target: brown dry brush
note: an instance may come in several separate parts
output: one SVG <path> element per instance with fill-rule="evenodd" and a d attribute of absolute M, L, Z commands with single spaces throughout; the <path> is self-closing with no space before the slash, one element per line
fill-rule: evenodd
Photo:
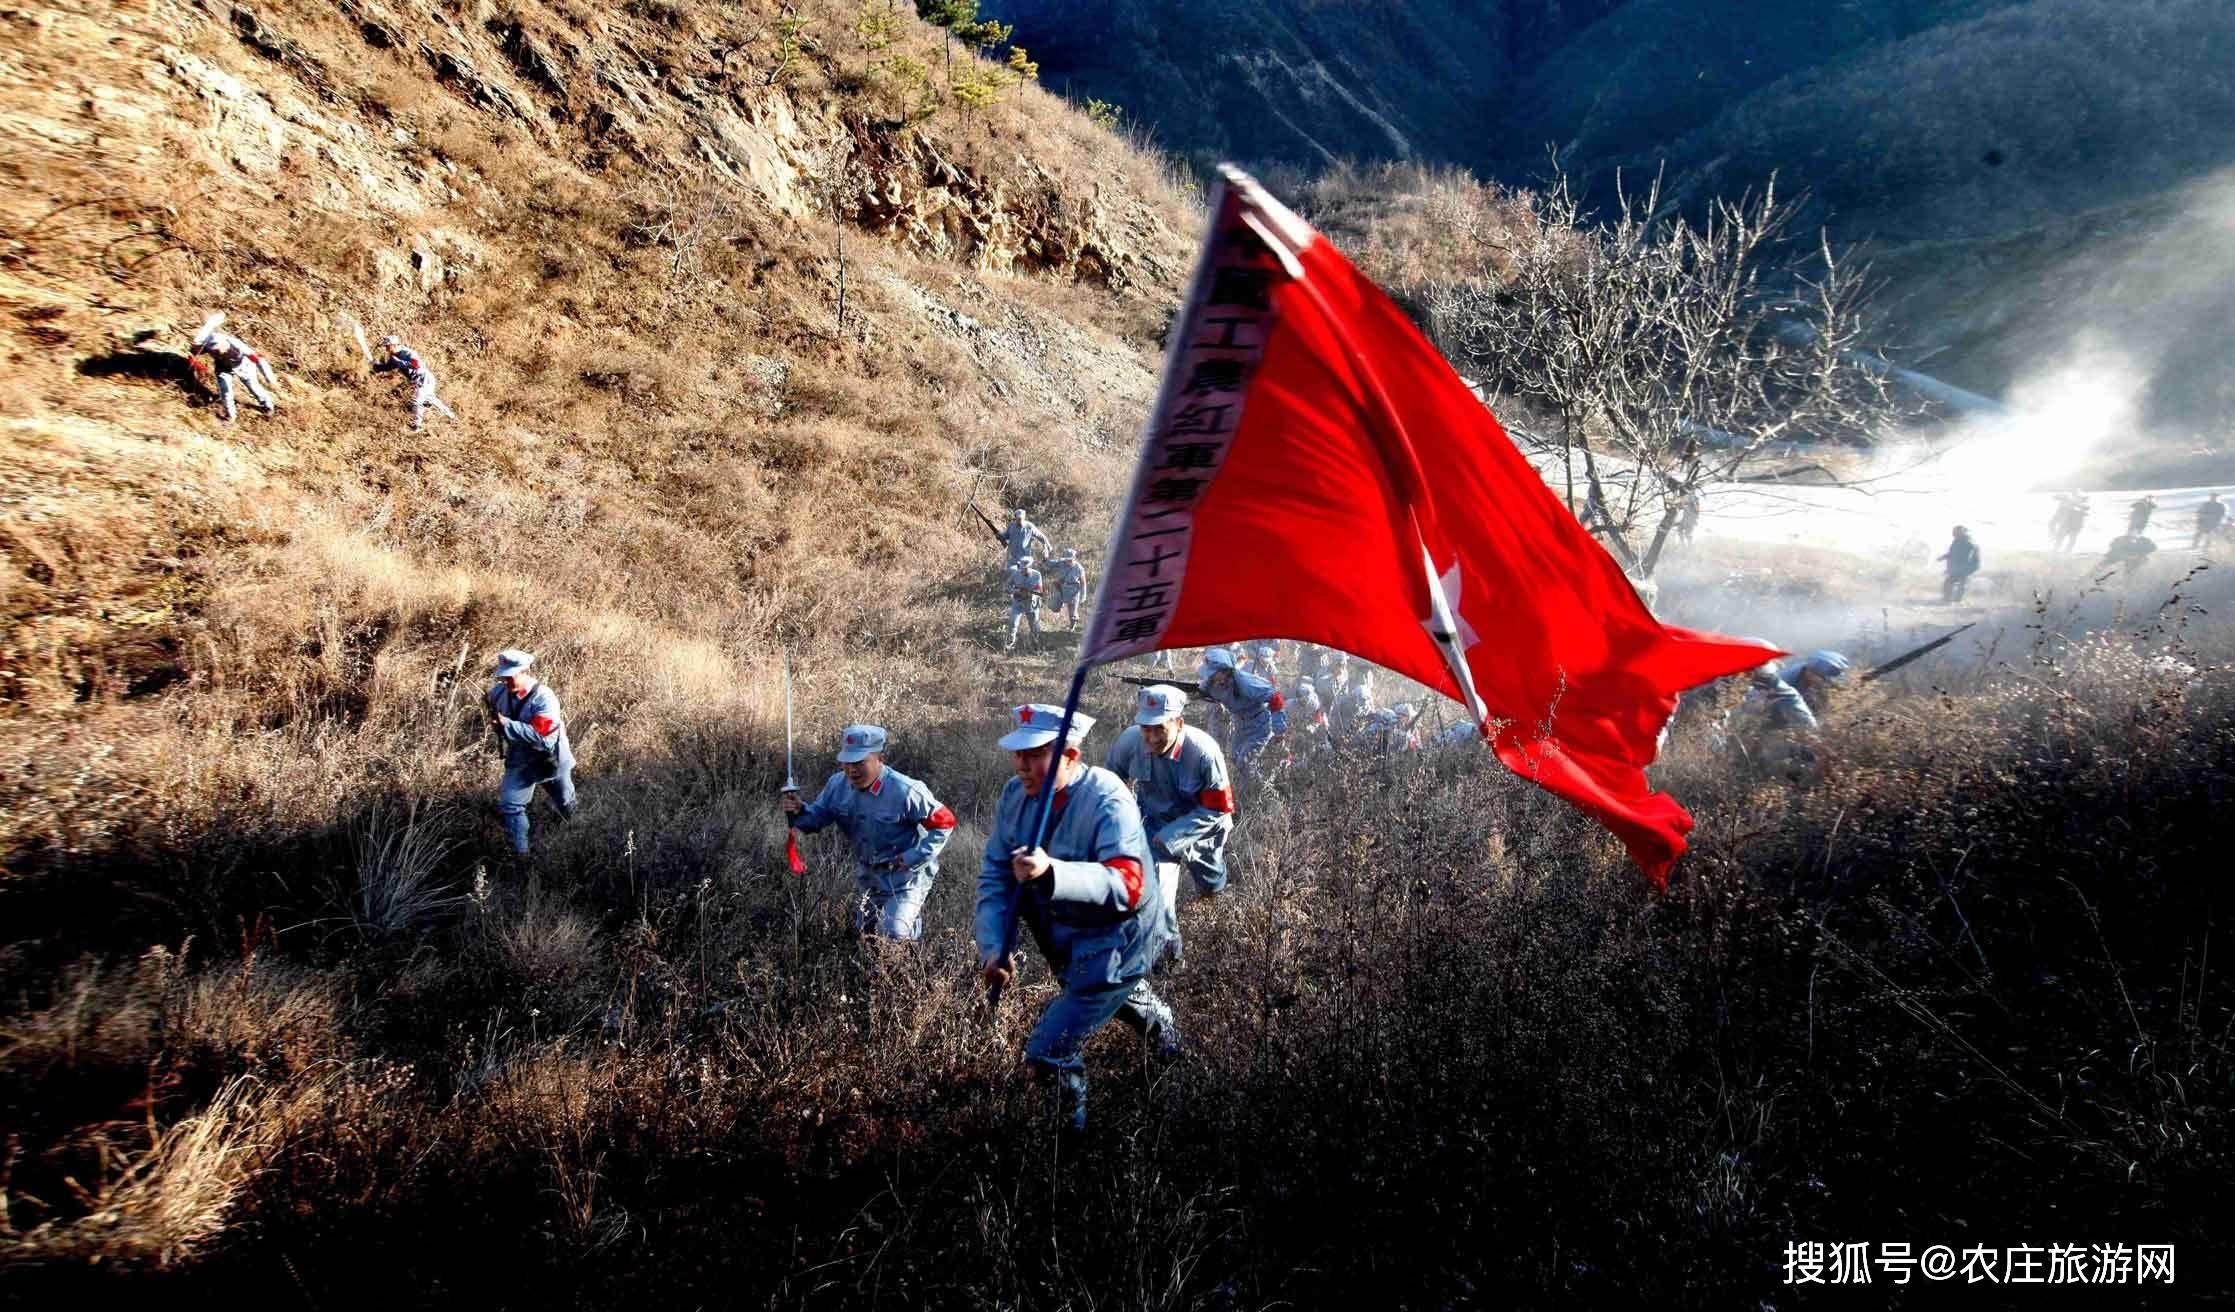
<path fill-rule="evenodd" d="M 2176 1242 L 2192 1271 L 2226 1260 L 2208 1198 L 2226 1172 L 2232 1009 L 2212 975 L 2230 745 L 2230 675 L 2188 648 L 2194 675 L 2156 663 L 2161 647 L 2105 637 L 2001 672 L 1973 694 L 1871 693 L 1849 704 L 1814 787 L 1741 777 L 1680 740 L 1663 776 L 1702 816 L 1696 848 L 1667 897 L 1646 896 L 1610 841 L 1570 810 L 1472 756 L 1303 771 L 1250 800 L 1231 896 L 1188 912 L 1190 968 L 1167 985 L 1193 1043 L 1182 1065 L 1154 1072 L 1122 1029 L 1097 1042 L 1094 1140 L 1061 1144 L 1016 1061 L 1024 1030 L 1052 987 L 1041 973 L 990 1018 L 970 982 L 970 891 L 983 831 L 960 830 L 917 950 L 870 951 L 845 935 L 846 885 L 835 848 L 817 844 L 808 880 L 780 876 L 767 797 L 781 767 L 766 728 L 675 730 L 670 748 L 585 783 L 596 805 L 528 873 L 504 867 L 485 823 L 444 794 L 383 799 L 295 834 L 273 819 L 178 847 L 176 876 L 136 847 L 113 886 L 161 891 L 176 940 L 136 961 L 120 947 L 57 976 L 11 970 L 5 1085 L 8 1257 L 27 1290 L 144 1273 L 331 1303 L 476 1296 L 501 1306 L 560 1303 L 1237 1306 L 1520 1298 L 1722 1305 L 1775 1287 L 1785 1241 L 1869 1237 L 1935 1242 Z M 977 714 L 893 714 L 912 766 L 969 816 L 984 815 L 1006 772 Z M 365 916 L 366 884 L 396 871 L 400 824 L 434 865 L 423 915 Z M 177 889 L 206 878 L 210 903 L 189 916 Z"/>

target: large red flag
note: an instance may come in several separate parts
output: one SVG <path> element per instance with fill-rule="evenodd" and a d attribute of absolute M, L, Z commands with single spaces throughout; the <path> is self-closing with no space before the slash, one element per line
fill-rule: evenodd
<path fill-rule="evenodd" d="M 1586 810 L 1617 835 L 1656 886 L 1683 850 L 1692 820 L 1672 798 L 1652 792 L 1643 773 L 1680 690 L 1758 665 L 1780 653 L 1751 643 L 1661 626 L 1646 609 L 1618 565 L 1567 511 L 1476 396 L 1388 298 L 1313 230 L 1244 175 L 1228 169 L 1169 359 L 1081 658 L 1083 666 L 1165 649 L 1274 635 L 1324 643 L 1404 674 L 1467 705 L 1506 766 Z"/>

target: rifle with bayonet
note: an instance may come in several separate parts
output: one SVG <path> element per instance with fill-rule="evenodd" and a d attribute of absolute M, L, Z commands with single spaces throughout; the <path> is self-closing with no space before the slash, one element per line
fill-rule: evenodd
<path fill-rule="evenodd" d="M 1868 683 L 1897 670 L 1948 644 L 1976 624 L 1975 620 L 1960 627 L 1946 635 L 1922 645 L 1875 667 L 1862 675 L 1859 682 Z"/>
<path fill-rule="evenodd" d="M 973 499 L 969 501 L 970 508 L 995 538 L 1005 549 L 1008 545 L 1007 538 L 997 523 L 982 510 Z"/>
<path fill-rule="evenodd" d="M 1138 687 L 1172 686 L 1184 689 L 1193 685 L 1192 681 L 1184 681 L 1174 677 L 1161 678 L 1129 676 L 1111 676 L 1115 681 Z"/>

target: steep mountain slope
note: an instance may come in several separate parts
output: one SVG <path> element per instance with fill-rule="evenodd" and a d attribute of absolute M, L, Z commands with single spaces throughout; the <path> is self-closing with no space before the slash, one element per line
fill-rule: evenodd
<path fill-rule="evenodd" d="M 424 767 L 409 739 L 384 737 L 470 649 L 536 646 L 573 671 L 575 716 L 611 726 L 591 751 L 641 748 L 681 705 L 720 714 L 782 641 L 801 651 L 874 641 L 890 660 L 952 659 L 946 644 L 985 617 L 978 594 L 987 547 L 966 500 L 1030 502 L 1058 532 L 1092 531 L 1151 385 L 1155 346 L 1193 227 L 1187 199 L 1147 160 L 1030 86 L 983 112 L 892 115 L 887 73 L 900 58 L 936 61 L 939 34 L 910 20 L 872 47 L 849 5 L 341 3 L 310 8 L 84 0 L 1 14 L 0 341 L 16 383 L 0 401 L 0 588 L 8 620 L 0 662 L 1 861 L 18 870 L 104 850 L 129 826 L 180 823 L 170 807 L 229 766 L 182 751 L 244 733 L 316 735 L 347 724 L 372 776 Z M 191 328 L 214 310 L 278 364 L 282 409 L 226 426 L 184 354 Z M 460 419 L 409 434 L 403 394 L 366 373 L 353 330 L 400 334 L 431 360 Z M 233 800 L 270 816 L 303 805 L 285 753 Z"/>
<path fill-rule="evenodd" d="M 1171 145 L 1209 163 L 1217 158 L 1319 165 L 1341 157 L 1466 159 L 1478 148 L 1482 124 L 1510 72 L 1516 22 L 1504 6 L 1457 0 L 1400 5 L 1324 4 L 1222 0 L 1179 6 L 1137 0 L 999 0 L 981 7 L 1017 24 L 1019 42 L 1030 47 L 1052 85 L 1082 99 L 1092 94 L 1117 101 Z"/>

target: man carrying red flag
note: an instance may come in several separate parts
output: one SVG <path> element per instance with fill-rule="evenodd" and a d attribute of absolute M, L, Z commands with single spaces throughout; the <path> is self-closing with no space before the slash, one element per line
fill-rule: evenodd
<path fill-rule="evenodd" d="M 1620 569 L 1541 480 L 1481 402 L 1396 307 L 1321 237 L 1244 175 L 1228 170 L 1178 330 L 1081 659 L 1088 666 L 1168 647 L 1212 645 L 1271 631 L 1345 650 L 1463 702 L 1505 765 L 1587 811 L 1618 836 L 1657 886 L 1682 850 L 1692 820 L 1672 798 L 1652 792 L 1643 773 L 1679 690 L 1760 664 L 1778 653 L 1758 645 L 1661 626 L 1647 611 Z"/>

